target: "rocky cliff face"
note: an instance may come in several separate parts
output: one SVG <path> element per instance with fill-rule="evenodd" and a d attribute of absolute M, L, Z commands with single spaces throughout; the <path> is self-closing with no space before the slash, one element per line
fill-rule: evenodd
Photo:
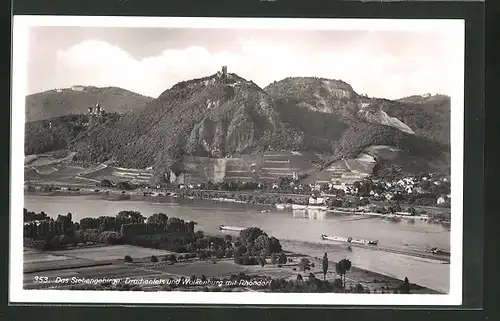
<path fill-rule="evenodd" d="M 296 77 L 292 78 L 286 78 L 280 81 L 272 83 L 264 89 L 270 95 L 275 98 L 285 98 L 295 100 L 299 106 L 307 108 L 311 110 L 326 113 L 330 113 L 342 115 L 351 115 L 356 111 L 359 103 L 359 96 L 350 85 L 342 81 L 312 77 Z"/>
<path fill-rule="evenodd" d="M 449 144 L 450 140 L 449 132 L 450 114 L 450 97 L 439 95 L 412 96 L 400 99 L 395 101 L 358 95 L 350 85 L 340 80 L 333 80 L 311 77 L 294 77 L 275 82 L 264 88 L 274 99 L 287 99 L 293 101 L 296 105 L 313 111 L 337 115 L 344 121 L 356 119 L 391 127 L 408 134 L 424 137 L 440 143 Z"/>

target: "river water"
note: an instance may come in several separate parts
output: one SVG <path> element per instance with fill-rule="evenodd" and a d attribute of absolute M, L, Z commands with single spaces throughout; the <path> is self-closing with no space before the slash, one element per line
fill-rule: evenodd
<path fill-rule="evenodd" d="M 225 204 L 208 201 L 181 200 L 169 199 L 164 202 L 157 202 L 153 200 L 109 201 L 99 196 L 46 196 L 26 194 L 24 207 L 35 212 L 45 211 L 51 217 L 71 212 L 74 222 L 86 217 L 113 216 L 122 210 L 136 210 L 146 217 L 159 212 L 186 220 L 192 220 L 198 223 L 196 228 L 211 234 L 220 233 L 218 225 L 226 225 L 244 227 L 258 226 L 270 235 L 279 238 L 285 249 L 320 257 L 326 251 L 331 260 L 349 259 L 355 266 L 402 279 L 407 276 L 411 282 L 442 292 L 449 292 L 450 265 L 439 261 L 386 252 L 346 246 L 320 240 L 320 234 L 338 236 L 379 240 L 379 245 L 384 247 L 422 251 L 435 247 L 449 251 L 450 247 L 450 231 L 443 226 L 422 221 L 409 221 L 391 222 L 385 221 L 379 217 L 370 218 L 363 216 L 314 211 L 273 211 L 269 213 L 260 213 L 264 209 L 271 209 L 263 206 L 244 204 Z"/>

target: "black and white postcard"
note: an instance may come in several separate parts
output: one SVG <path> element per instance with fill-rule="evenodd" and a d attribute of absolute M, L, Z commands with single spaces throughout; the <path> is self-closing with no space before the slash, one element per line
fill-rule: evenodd
<path fill-rule="evenodd" d="M 183 18 L 44 16 L 15 16 L 13 26 L 13 101 L 12 108 L 10 302 L 284 305 L 458 305 L 462 303 L 464 63 L 465 24 L 463 20 Z"/>

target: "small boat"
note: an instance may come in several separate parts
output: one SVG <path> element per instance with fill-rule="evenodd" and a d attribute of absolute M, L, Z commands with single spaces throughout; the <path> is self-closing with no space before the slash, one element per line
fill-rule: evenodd
<path fill-rule="evenodd" d="M 435 247 L 434 247 L 430 249 L 430 252 L 433 254 L 444 255 L 448 255 L 449 257 L 450 253 L 451 252 L 444 251 L 439 249 Z"/>
<path fill-rule="evenodd" d="M 376 245 L 378 245 L 378 240 L 374 240 L 356 239 L 351 238 L 353 237 L 344 238 L 346 237 L 328 236 L 322 233 L 321 237 L 324 241 L 325 240 L 340 242 L 344 242 L 352 244 L 352 243 L 357 244 Z"/>
<path fill-rule="evenodd" d="M 269 213 L 272 211 L 268 210 L 262 210 L 261 213 Z"/>
<path fill-rule="evenodd" d="M 219 228 L 219 230 L 234 231 L 239 232 L 245 229 L 245 228 L 240 227 L 236 227 L 230 226 L 220 225 Z"/>

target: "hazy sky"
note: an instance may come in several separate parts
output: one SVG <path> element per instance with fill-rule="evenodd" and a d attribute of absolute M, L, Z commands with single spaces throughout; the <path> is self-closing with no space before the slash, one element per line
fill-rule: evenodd
<path fill-rule="evenodd" d="M 179 81 L 206 76 L 215 72 L 227 64 L 229 72 L 233 72 L 264 87 L 271 82 L 290 76 L 315 76 L 342 80 L 352 85 L 356 92 L 376 97 L 399 98 L 414 94 L 435 93 L 450 94 L 449 86 L 452 68 L 449 54 L 453 54 L 449 35 L 435 32 L 385 31 L 316 31 L 197 29 L 54 27 L 35 27 L 30 30 L 28 80 L 28 94 L 51 89 L 69 87 L 73 85 L 116 86 L 149 96 L 156 97 Z"/>

